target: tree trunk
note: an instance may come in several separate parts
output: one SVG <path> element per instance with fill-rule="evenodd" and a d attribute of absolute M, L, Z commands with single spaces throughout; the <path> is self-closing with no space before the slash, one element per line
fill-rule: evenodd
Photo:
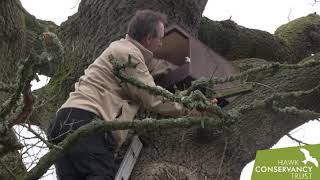
<path fill-rule="evenodd" d="M 282 66 L 265 61 L 252 59 L 234 62 L 245 69 L 257 66 L 255 62 L 261 62 L 265 65 L 270 65 L 262 70 L 250 72 L 246 78 L 240 79 L 244 83 L 254 83 L 254 89 L 252 93 L 240 96 L 223 110 L 233 115 L 235 122 L 232 126 L 212 129 L 206 128 L 201 128 L 162 130 L 140 132 L 141 138 L 145 145 L 133 172 L 132 179 L 167 179 L 171 176 L 183 178 L 210 179 L 238 179 L 244 165 L 255 157 L 256 150 L 269 148 L 290 130 L 317 116 L 316 112 L 320 112 L 319 98 L 320 94 L 319 88 L 312 91 L 306 91 L 319 85 L 320 54 L 306 59 L 307 65 Z M 254 57 L 262 58 L 273 61 L 280 59 L 290 62 L 296 62 L 297 60 L 291 61 L 292 46 L 282 42 L 286 36 L 274 36 L 265 32 L 258 31 L 241 28 L 230 21 L 218 22 L 212 22 L 203 18 L 200 26 L 201 15 L 207 1 L 187 0 L 166 0 L 162 1 L 152 0 L 137 0 L 133 1 L 125 0 L 118 1 L 104 0 L 88 0 L 80 2 L 79 12 L 72 16 L 58 28 L 57 32 L 65 47 L 65 52 L 64 60 L 56 61 L 57 66 L 51 66 L 54 73 L 49 84 L 36 92 L 39 101 L 44 102 L 42 106 L 36 109 L 30 119 L 30 123 L 39 125 L 45 130 L 56 111 L 66 99 L 74 84 L 83 73 L 84 69 L 113 41 L 123 37 L 126 31 L 126 24 L 135 11 L 142 8 L 148 8 L 166 13 L 170 23 L 177 23 L 188 31 L 196 36 L 200 27 L 199 38 L 215 50 L 231 59 Z M 1 25 L 0 34 L 3 46 L 0 47 L 1 52 L 8 51 L 9 53 L 2 53 L 1 62 L 7 67 L 14 67 L 14 60 L 25 57 L 29 50 L 25 48 L 24 32 L 21 35 L 20 29 L 25 29 L 21 13 L 25 13 L 15 1 L 3 0 L 1 4 L 1 8 L 0 24 L 8 23 L 12 29 L 8 30 Z M 34 25 L 29 31 L 41 33 Z M 14 73 L 6 71 L 7 75 L 13 79 Z M 5 75 L 1 74 L 0 79 L 6 82 Z M 318 50 L 317 43 L 314 43 L 313 50 Z M 300 91 L 294 94 L 284 94 L 293 91 Z M 31 22 L 40 22 L 31 17 Z M 227 32 L 231 35 L 226 37 L 223 32 Z M 23 50 L 16 53 L 17 47 Z M 306 54 L 294 57 L 304 57 Z M 223 39 L 215 38 L 217 35 Z M 277 52 L 272 48 L 276 46 Z M 275 93 L 282 93 L 281 96 Z"/>
<path fill-rule="evenodd" d="M 13 70 L 17 68 L 17 65 L 21 59 L 25 58 L 27 53 L 26 40 L 26 35 L 25 28 L 28 24 L 28 21 L 24 17 L 24 12 L 20 8 L 21 5 L 20 2 L 8 0 L 0 1 L 0 67 L 0 82 L 7 84 L 14 84 L 16 79 L 16 71 Z M 13 151 L 0 159 L 0 179 L 14 179 L 13 175 L 8 170 L 12 170 L 14 175 L 17 176 L 21 175 L 27 171 L 21 159 L 21 155 L 19 155 L 18 151 L 12 150 Z M 0 104 L 7 100 L 9 93 L 1 92 L 0 90 Z M 3 139 L 12 138 L 10 137 L 2 137 L 5 135 L 1 133 L 0 143 Z M 4 122 L 5 124 L 5 119 L 0 118 L 1 127 Z M 11 132 L 9 136 L 15 136 Z M 11 150 L 7 149 L 9 153 Z"/>
<path fill-rule="evenodd" d="M 1 112 L 0 119 L 1 126 L 0 131 L 1 134 L 0 139 L 0 147 L 1 151 L 0 156 L 0 179 L 15 179 L 23 176 L 26 172 L 26 168 L 22 161 L 21 155 L 16 149 L 21 146 L 18 142 L 13 130 L 8 127 L 9 122 L 8 119 L 12 119 L 19 110 L 18 105 L 14 105 L 8 115 L 2 116 L 2 112 L 14 91 L 13 89 L 17 88 L 20 75 L 17 73 L 25 59 L 30 58 L 32 53 L 39 54 L 43 50 L 39 38 L 40 34 L 45 31 L 46 24 L 53 24 L 49 22 L 40 21 L 26 11 L 24 9 L 19 0 L 4 0 L 0 2 L 0 70 L 0 85 L 2 89 L 4 84 L 11 88 L 10 90 L 0 91 L 0 102 L 1 106 L 0 111 Z M 8 153 L 4 157 L 2 153 Z M 26 77 L 30 75 L 24 74 Z"/>
<path fill-rule="evenodd" d="M 52 119 L 55 112 L 67 98 L 69 93 L 73 89 L 73 85 L 83 73 L 86 67 L 95 60 L 112 41 L 125 37 L 128 22 L 135 12 L 143 7 L 162 12 L 167 15 L 169 24 L 175 23 L 183 27 L 191 33 L 196 35 L 200 23 L 200 19 L 207 0 L 178 0 L 174 1 L 170 0 L 165 0 L 161 1 L 155 0 L 130 0 L 114 1 L 110 0 L 104 1 L 100 0 L 81 1 L 78 12 L 61 25 L 58 30 L 58 34 L 64 44 L 66 53 L 65 57 L 66 61 L 60 63 L 56 70 L 56 72 L 49 84 L 38 92 L 38 97 L 44 101 L 52 100 L 40 109 L 36 110 L 32 118 L 34 120 L 41 119 L 40 126 L 46 128 L 50 120 Z"/>

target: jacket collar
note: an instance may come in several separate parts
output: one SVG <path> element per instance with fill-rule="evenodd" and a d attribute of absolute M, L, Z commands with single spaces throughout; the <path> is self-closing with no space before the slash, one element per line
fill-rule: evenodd
<path fill-rule="evenodd" d="M 131 42 L 140 50 L 144 57 L 145 63 L 148 64 L 148 63 L 153 57 L 153 53 L 149 50 L 147 49 L 141 44 L 137 41 L 133 39 L 127 34 L 125 38 L 125 39 L 130 41 Z"/>

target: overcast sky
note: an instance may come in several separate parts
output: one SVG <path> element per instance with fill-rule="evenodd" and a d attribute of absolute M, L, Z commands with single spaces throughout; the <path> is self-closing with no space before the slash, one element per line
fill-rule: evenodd
<path fill-rule="evenodd" d="M 209 0 L 203 15 L 213 20 L 223 20 L 231 18 L 234 21 L 240 25 L 249 28 L 264 30 L 272 33 L 281 25 L 286 23 L 290 20 L 316 12 L 320 15 L 320 3 L 313 6 L 314 0 Z M 28 12 L 40 19 L 53 21 L 59 25 L 64 21 L 67 20 L 67 17 L 73 14 L 77 11 L 77 6 L 80 0 L 20 0 Z M 307 128 L 299 127 L 293 131 L 296 138 L 304 140 L 309 143 L 319 143 L 319 134 L 316 130 L 320 128 L 318 121 L 313 121 L 304 125 Z M 284 137 L 275 147 L 279 147 L 299 145 L 286 137 Z M 241 180 L 246 180 L 250 179 L 250 170 L 246 170 Z M 45 179 L 56 179 L 52 176 L 49 176 Z M 47 81 L 47 79 L 43 77 L 43 81 Z M 311 131 L 312 127 L 316 131 Z"/>
<path fill-rule="evenodd" d="M 209 0 L 203 15 L 208 17 L 213 20 L 224 20 L 230 18 L 240 25 L 250 28 L 264 30 L 273 33 L 279 26 L 288 22 L 288 16 L 290 21 L 299 17 L 304 16 L 310 13 L 317 12 L 320 14 L 320 3 L 312 6 L 314 0 Z M 56 24 L 60 25 L 63 21 L 67 20 L 67 17 L 73 14 L 77 11 L 77 6 L 80 0 L 21 0 L 24 7 L 32 14 L 41 19 L 54 21 Z"/>
<path fill-rule="evenodd" d="M 263 30 L 273 33 L 279 26 L 286 23 L 291 20 L 316 12 L 320 15 L 320 3 L 313 5 L 315 0 L 208 0 L 206 8 L 203 14 L 211 19 L 216 20 L 222 20 L 231 18 L 233 20 L 237 23 L 245 27 Z"/>

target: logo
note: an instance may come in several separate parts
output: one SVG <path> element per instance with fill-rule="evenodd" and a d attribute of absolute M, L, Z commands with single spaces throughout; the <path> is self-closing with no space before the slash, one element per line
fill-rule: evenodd
<path fill-rule="evenodd" d="M 276 149 L 264 150 L 258 151 L 257 153 L 251 180 L 320 180 L 320 169 L 319 165 L 320 155 L 320 144 L 318 145 L 313 145 L 293 147 Z"/>
<path fill-rule="evenodd" d="M 316 159 L 311 156 L 310 157 L 310 152 L 307 150 L 303 148 L 300 148 L 300 151 L 304 154 L 305 158 L 306 159 L 302 161 L 305 165 L 309 162 L 313 163 L 316 167 L 318 167 L 318 163 L 317 159 Z"/>

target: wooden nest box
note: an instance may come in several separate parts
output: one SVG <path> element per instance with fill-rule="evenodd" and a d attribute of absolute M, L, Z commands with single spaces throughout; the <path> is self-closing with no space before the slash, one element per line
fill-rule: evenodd
<path fill-rule="evenodd" d="M 174 25 L 167 28 L 164 37 L 162 41 L 162 47 L 154 53 L 154 57 L 157 58 L 166 60 L 174 64 L 179 66 L 179 68 L 175 70 L 160 78 L 156 79 L 157 84 L 161 85 L 162 87 L 169 88 L 176 84 L 180 88 L 184 88 L 180 86 L 189 86 L 191 81 L 198 79 L 202 77 L 208 78 L 213 76 L 216 77 L 226 77 L 237 74 L 240 71 L 234 67 L 233 67 L 231 63 L 198 40 L 189 34 L 177 25 Z M 224 89 L 232 86 L 232 82 L 214 87 L 220 89 Z M 190 62 L 185 62 L 190 58 Z"/>

